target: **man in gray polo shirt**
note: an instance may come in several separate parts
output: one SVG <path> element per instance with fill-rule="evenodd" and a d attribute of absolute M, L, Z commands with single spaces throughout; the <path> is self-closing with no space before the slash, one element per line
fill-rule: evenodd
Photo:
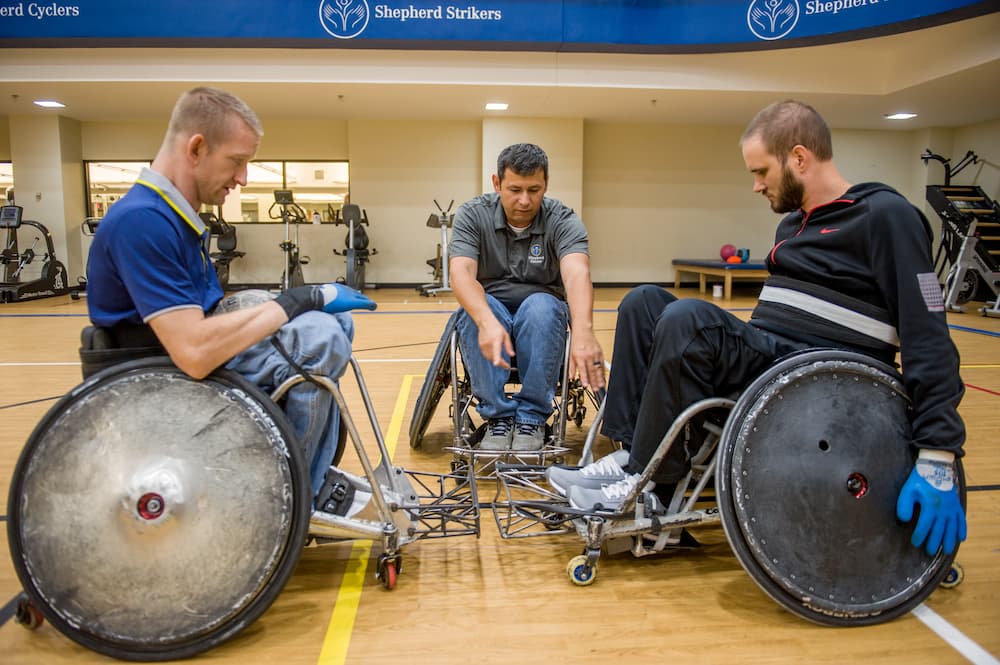
<path fill-rule="evenodd" d="M 590 276 L 587 232 L 577 214 L 557 200 L 544 197 L 548 182 L 548 159 L 542 148 L 531 144 L 515 144 L 502 150 L 492 180 L 495 191 L 468 201 L 457 210 L 449 249 L 451 285 L 463 310 L 457 321 L 460 347 L 481 417 L 487 421 L 487 429 L 479 448 L 489 450 L 539 451 L 544 445 L 545 425 L 552 412 L 552 401 L 563 358 L 567 316 L 572 330 L 569 376 L 579 373 L 583 385 L 597 389 L 604 387 L 604 358 L 592 326 L 593 292 Z M 515 356 L 521 383 L 521 390 L 508 400 L 503 391 Z"/>

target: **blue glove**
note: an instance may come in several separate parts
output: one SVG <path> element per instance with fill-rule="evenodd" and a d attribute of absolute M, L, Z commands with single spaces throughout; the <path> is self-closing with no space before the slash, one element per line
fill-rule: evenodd
<path fill-rule="evenodd" d="M 330 314 L 343 312 L 358 309 L 376 310 L 377 304 L 359 291 L 339 283 L 330 283 L 316 287 L 320 293 L 324 303 L 319 309 Z"/>
<path fill-rule="evenodd" d="M 332 314 L 357 309 L 376 310 L 377 304 L 356 290 L 341 284 L 332 283 L 318 286 L 306 286 L 296 287 L 287 290 L 278 295 L 274 300 L 284 309 L 289 320 L 307 311 L 318 310 Z"/>
<path fill-rule="evenodd" d="M 923 544 L 927 553 L 933 557 L 942 547 L 945 555 L 954 553 L 958 543 L 966 539 L 967 532 L 965 515 L 954 479 L 953 462 L 923 456 L 929 451 L 922 450 L 912 471 L 900 492 L 896 506 L 897 517 L 905 523 L 912 519 L 916 505 L 920 505 L 920 513 L 910 542 L 918 548 Z M 936 457 L 951 454 L 943 451 L 934 451 L 930 454 Z"/>

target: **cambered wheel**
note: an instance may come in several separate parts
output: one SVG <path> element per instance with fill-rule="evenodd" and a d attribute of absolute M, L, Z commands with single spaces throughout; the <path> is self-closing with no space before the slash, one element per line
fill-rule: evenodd
<path fill-rule="evenodd" d="M 409 435 L 411 448 L 415 449 L 420 447 L 424 435 L 438 403 L 453 379 L 452 374 L 450 346 L 458 314 L 454 312 L 448 320 L 426 374 L 424 382 L 415 404 L 410 426 Z"/>
<path fill-rule="evenodd" d="M 913 466 L 908 399 L 900 377 L 893 368 L 861 354 L 829 350 L 814 350 L 787 357 L 767 370 L 746 389 L 734 405 L 719 444 L 716 489 L 722 523 L 729 543 L 742 566 L 768 596 L 800 617 L 823 625 L 854 626 L 882 623 L 905 614 L 928 597 L 948 575 L 955 553 L 930 555 L 910 543 L 913 524 L 900 524 L 896 517 L 896 500 Z M 965 494 L 962 466 L 958 462 L 955 469 L 963 506 Z"/>
<path fill-rule="evenodd" d="M 306 538 L 310 508 L 309 478 L 293 429 L 275 403 L 239 375 L 223 370 L 196 382 L 162 357 L 119 364 L 92 376 L 52 407 L 27 440 L 13 474 L 8 502 L 8 540 L 14 567 L 30 604 L 67 637 L 104 655 L 127 660 L 158 661 L 191 657 L 227 641 L 262 615 L 281 591 L 297 564 Z"/>

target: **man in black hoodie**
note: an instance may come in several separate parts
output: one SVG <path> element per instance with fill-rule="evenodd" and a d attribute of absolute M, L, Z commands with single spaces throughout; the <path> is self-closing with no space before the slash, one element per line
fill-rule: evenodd
<path fill-rule="evenodd" d="M 917 462 L 897 501 L 897 516 L 905 522 L 911 520 L 917 504 L 921 511 L 912 539 L 913 545 L 951 553 L 966 534 L 965 518 L 954 479 L 954 459 L 961 454 L 966 430 L 956 410 L 965 390 L 958 371 L 958 355 L 947 328 L 941 292 L 931 259 L 932 234 L 925 216 L 893 189 L 880 183 L 849 184 L 833 163 L 830 130 L 820 115 L 809 105 L 790 100 L 769 105 L 754 118 L 740 139 L 744 160 L 754 179 L 754 191 L 765 195 L 774 211 L 783 214 L 767 263 L 770 273 L 749 324 L 702 300 L 679 300 L 656 286 L 641 286 L 628 293 L 620 305 L 602 434 L 623 443 L 623 449 L 580 469 L 552 467 L 546 472 L 551 485 L 578 508 L 617 508 L 636 483 L 677 414 L 698 400 L 741 390 L 781 356 L 810 347 L 839 348 L 860 352 L 891 364 L 899 350 L 905 388 L 912 404 L 912 443 L 918 450 Z M 674 485 L 687 472 L 687 447 L 674 444 L 653 478 L 660 491 Z"/>

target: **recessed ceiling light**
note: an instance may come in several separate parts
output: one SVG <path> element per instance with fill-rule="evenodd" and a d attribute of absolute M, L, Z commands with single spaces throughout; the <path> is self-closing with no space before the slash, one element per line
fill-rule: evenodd
<path fill-rule="evenodd" d="M 51 100 L 35 100 L 33 103 L 38 106 L 46 108 L 65 108 L 65 105 L 57 101 Z"/>
<path fill-rule="evenodd" d="M 917 113 L 901 112 L 900 113 L 886 114 L 883 116 L 887 119 L 892 120 L 907 120 L 912 118 L 917 117 Z"/>
<path fill-rule="evenodd" d="M 487 103 L 485 106 L 485 110 L 498 111 L 504 111 L 508 109 L 508 103 Z"/>

